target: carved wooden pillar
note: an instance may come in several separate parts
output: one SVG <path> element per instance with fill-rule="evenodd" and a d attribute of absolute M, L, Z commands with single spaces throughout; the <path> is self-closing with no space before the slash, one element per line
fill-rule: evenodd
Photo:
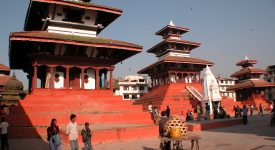
<path fill-rule="evenodd" d="M 70 82 L 69 78 L 70 80 L 69 72 L 70 68 L 68 66 L 66 69 L 66 79 L 65 83 L 66 89 L 69 89 L 70 87 L 70 83 L 68 82 Z"/>
<path fill-rule="evenodd" d="M 54 67 L 50 67 L 50 88 L 54 88 Z"/>
<path fill-rule="evenodd" d="M 96 89 L 99 90 L 100 89 L 99 84 L 99 70 L 98 69 L 94 70 L 96 71 L 95 79 L 96 83 Z"/>
<path fill-rule="evenodd" d="M 33 66 L 33 70 L 32 81 L 32 89 L 38 88 L 37 87 L 37 66 Z"/>
<path fill-rule="evenodd" d="M 85 89 L 84 84 L 84 70 L 85 70 L 82 66 L 81 71 L 81 89 Z"/>
<path fill-rule="evenodd" d="M 110 87 L 111 88 L 109 89 L 113 91 L 113 71 L 110 71 L 110 85 L 109 83 Z"/>

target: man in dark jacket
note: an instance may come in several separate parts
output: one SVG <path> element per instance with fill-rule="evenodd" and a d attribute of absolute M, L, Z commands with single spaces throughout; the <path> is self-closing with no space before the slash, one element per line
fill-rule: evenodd
<path fill-rule="evenodd" d="M 87 122 L 85 123 L 85 127 L 86 128 L 82 129 L 81 133 L 82 137 L 82 140 L 84 144 L 84 150 L 92 150 L 91 138 L 92 134 L 90 129 L 89 127 L 89 123 Z"/>
<path fill-rule="evenodd" d="M 169 119 L 170 115 L 170 109 L 168 105 L 166 111 L 166 115 Z"/>

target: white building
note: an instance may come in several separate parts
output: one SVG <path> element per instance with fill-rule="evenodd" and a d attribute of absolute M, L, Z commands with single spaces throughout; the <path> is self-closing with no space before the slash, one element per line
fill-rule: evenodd
<path fill-rule="evenodd" d="M 207 102 L 210 107 L 210 113 L 212 114 L 213 107 L 216 106 L 218 108 L 220 104 L 220 102 L 222 98 L 220 94 L 218 83 L 215 77 L 208 66 L 207 66 L 205 70 L 203 84 L 203 92 L 202 107 L 204 110 L 205 106 L 205 105 Z M 205 111 L 206 110 L 202 111 L 205 112 Z"/>
<path fill-rule="evenodd" d="M 235 85 L 235 80 L 231 78 L 228 78 L 219 77 L 215 78 L 217 79 L 220 91 L 222 97 L 226 97 L 227 98 L 236 100 L 236 95 L 235 91 L 227 91 L 227 88 L 233 85 Z"/>
<path fill-rule="evenodd" d="M 137 76 L 129 75 L 131 76 L 127 76 L 122 79 L 121 78 L 118 82 L 119 90 L 118 88 L 115 92 L 115 95 L 121 95 L 123 98 L 123 100 L 136 100 L 138 99 L 146 93 L 148 92 L 148 82 L 146 78 L 147 77 L 141 76 Z"/>
<path fill-rule="evenodd" d="M 274 83 L 275 85 L 275 65 L 271 65 L 273 66 L 268 66 L 266 70 L 267 72 L 267 74 L 266 74 L 264 79 L 268 82 Z M 266 93 L 265 96 L 266 94 L 266 99 L 275 101 L 275 87 L 268 87 L 265 92 Z"/>

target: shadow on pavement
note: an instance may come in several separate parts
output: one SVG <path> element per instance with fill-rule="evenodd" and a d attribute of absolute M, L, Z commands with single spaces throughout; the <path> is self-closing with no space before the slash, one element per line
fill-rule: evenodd
<path fill-rule="evenodd" d="M 265 114 L 264 117 L 256 116 L 248 117 L 248 124 L 246 125 L 238 125 L 224 128 L 212 129 L 208 131 L 215 132 L 232 133 L 249 134 L 253 134 L 259 136 L 264 136 L 265 139 L 275 141 L 275 127 L 271 127 L 270 125 L 270 121 L 271 115 L 269 114 Z"/>

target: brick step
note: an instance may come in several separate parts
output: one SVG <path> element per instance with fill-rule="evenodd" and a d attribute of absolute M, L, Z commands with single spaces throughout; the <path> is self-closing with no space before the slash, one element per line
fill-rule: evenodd
<path fill-rule="evenodd" d="M 24 101 L 54 101 L 58 100 L 59 101 L 67 101 L 69 102 L 79 100 L 94 100 L 103 101 L 107 101 L 114 100 L 112 101 L 118 100 L 122 100 L 122 97 L 120 96 L 93 96 L 95 97 L 91 96 L 85 96 L 87 95 L 83 96 L 79 95 L 80 96 L 29 96 L 24 99 Z"/>
<path fill-rule="evenodd" d="M 114 100 L 102 101 L 94 99 L 92 100 L 81 100 L 67 101 L 58 101 L 60 100 L 52 101 L 37 101 L 33 100 L 33 101 L 24 100 L 20 101 L 20 105 L 23 106 L 50 106 L 54 105 L 57 106 L 76 106 L 83 105 L 83 106 L 87 105 L 87 106 L 96 104 L 101 105 L 107 104 L 112 105 L 117 105 L 121 104 L 130 106 L 134 103 L 132 101 Z"/>
<path fill-rule="evenodd" d="M 15 115 L 16 114 L 29 113 L 27 114 L 34 113 L 55 113 L 60 112 L 65 113 L 69 113 L 73 111 L 77 113 L 88 113 L 102 111 L 121 111 L 141 112 L 142 108 L 142 106 L 136 106 L 126 107 L 129 105 L 122 105 L 124 104 L 118 105 L 101 105 L 93 104 L 95 105 L 87 106 L 81 106 L 81 109 L 79 109 L 79 106 L 56 106 L 33 106 L 15 107 L 11 107 L 10 109 L 10 113 Z M 120 109 L 123 108 L 125 109 Z"/>
<path fill-rule="evenodd" d="M 95 144 L 99 143 L 112 142 L 124 140 L 144 139 L 145 138 L 156 138 L 158 135 L 158 127 L 156 126 L 144 125 L 145 126 L 129 127 L 116 127 L 107 129 L 99 130 L 94 130 L 92 125 L 91 128 L 93 132 L 93 136 L 92 143 Z M 10 127 L 9 136 L 11 138 L 41 138 L 46 139 L 47 135 L 46 131 L 47 127 Z M 68 136 L 61 129 L 61 133 L 62 143 L 68 143 Z M 80 133 L 79 135 L 79 143 L 81 147 L 84 147 L 80 144 L 82 144 L 82 141 Z"/>
<path fill-rule="evenodd" d="M 78 89 L 80 90 L 76 89 L 71 90 L 69 89 L 70 90 L 64 89 L 34 89 L 33 91 L 32 89 L 31 95 L 91 95 L 93 96 L 100 95 L 98 96 L 103 95 L 113 95 L 113 92 L 110 90 L 84 90 Z"/>
<path fill-rule="evenodd" d="M 83 124 L 88 121 L 88 122 L 95 123 L 118 123 L 116 122 L 133 123 L 152 124 L 151 116 L 149 113 L 145 112 L 137 113 L 130 112 L 128 113 L 109 113 L 89 114 L 77 114 L 77 122 L 81 124 Z M 69 122 L 69 115 L 71 114 L 53 114 L 50 113 L 41 115 L 37 114 L 34 115 L 32 114 L 27 114 L 15 115 L 17 116 L 10 115 L 7 119 L 10 124 L 16 126 L 47 126 L 52 118 L 56 118 L 61 125 L 66 123 Z"/>

